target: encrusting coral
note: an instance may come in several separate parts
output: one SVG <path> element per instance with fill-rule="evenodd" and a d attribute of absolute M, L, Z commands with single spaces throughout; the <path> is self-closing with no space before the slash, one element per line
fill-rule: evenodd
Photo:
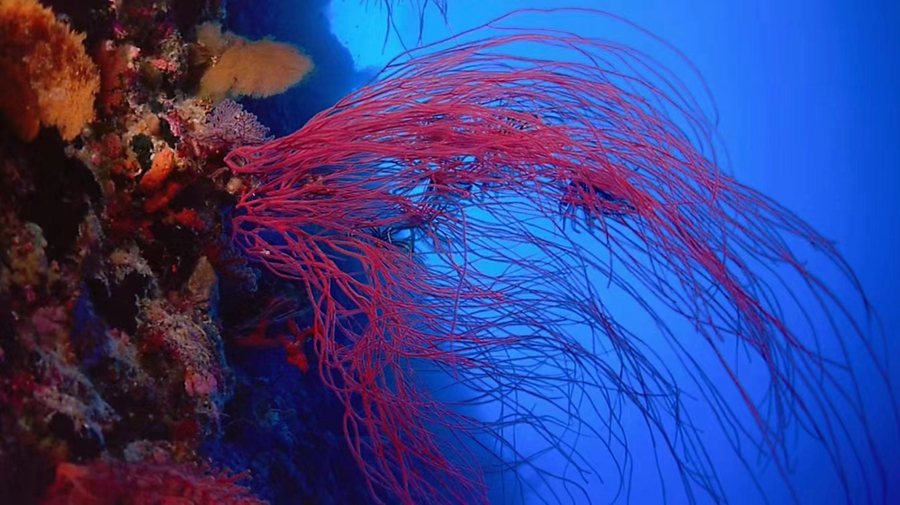
<path fill-rule="evenodd" d="M 215 116 L 210 103 L 191 96 L 183 32 L 202 20 L 199 12 L 179 31 L 171 3 L 137 0 L 129 2 L 86 1 L 84 16 L 72 15 L 76 1 L 59 0 L 51 11 L 34 0 L 0 0 L 0 187 L 5 188 L 0 198 L 0 503 L 88 503 L 172 501 L 228 503 L 260 503 L 235 482 L 246 475 L 240 467 L 231 473 L 220 461 L 206 468 L 202 444 L 220 439 L 229 420 L 224 409 L 236 381 L 224 354 L 227 329 L 218 319 L 218 272 L 223 256 L 206 245 L 222 242 L 221 208 L 231 197 L 221 159 L 230 148 L 266 139 L 266 130 L 236 103 L 226 102 Z M 241 272 L 240 265 L 225 270 L 226 283 Z M 215 16 L 212 6 L 202 16 Z"/>
<path fill-rule="evenodd" d="M 221 472 L 213 472 L 196 465 L 181 465 L 170 463 L 125 463 L 114 461 L 98 460 L 88 465 L 62 464 L 57 468 L 54 483 L 41 503 L 45 505 L 78 503 L 88 505 L 99 505 L 109 503 L 205 503 L 259 505 L 266 503 L 255 498 L 238 483 L 244 476 L 231 476 Z"/>
<path fill-rule="evenodd" d="M 6 122 L 21 140 L 30 141 L 36 137 L 41 126 L 55 126 L 64 140 L 73 140 L 94 116 L 94 99 L 100 85 L 98 69 L 88 56 L 83 45 L 84 35 L 76 33 L 67 25 L 57 20 L 52 11 L 42 6 L 35 0 L 0 0 L 0 77 L 4 90 L 0 97 L 0 111 Z"/>

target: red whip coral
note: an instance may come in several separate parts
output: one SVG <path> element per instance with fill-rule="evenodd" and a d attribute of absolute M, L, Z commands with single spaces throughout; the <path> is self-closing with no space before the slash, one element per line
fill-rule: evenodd
<path fill-rule="evenodd" d="M 686 405 L 683 369 L 726 432 L 747 434 L 787 479 L 789 446 L 784 433 L 798 426 L 816 435 L 843 479 L 864 466 L 840 457 L 846 422 L 862 426 L 871 442 L 870 419 L 863 408 L 847 345 L 860 346 L 888 390 L 892 387 L 865 327 L 835 291 L 806 269 L 793 243 L 807 242 L 841 269 L 856 295 L 861 288 L 833 245 L 788 210 L 719 170 L 715 132 L 685 85 L 650 57 L 618 44 L 563 31 L 515 29 L 506 17 L 443 43 L 412 50 L 390 63 L 377 80 L 321 113 L 293 135 L 259 146 L 236 149 L 225 158 L 232 170 L 252 181 L 241 197 L 234 220 L 234 238 L 247 253 L 278 275 L 305 283 L 314 309 L 313 334 L 319 374 L 345 405 L 344 427 L 347 441 L 379 501 L 453 503 L 487 502 L 485 469 L 477 458 L 474 443 L 496 447 L 526 489 L 561 480 L 571 501 L 592 499 L 580 482 L 597 466 L 597 455 L 579 452 L 579 437 L 600 439 L 626 479 L 629 458 L 623 404 L 639 413 L 654 440 L 670 451 L 691 502 L 698 490 L 724 500 L 716 469 Z M 681 315 L 712 352 L 746 404 L 747 416 L 721 398 L 729 387 L 716 383 L 690 352 L 694 347 L 663 316 Z M 464 403 L 500 405 L 498 417 L 488 420 L 436 400 L 422 381 L 433 371 L 444 372 L 472 393 Z M 668 347 L 669 360 L 613 315 L 611 297 L 626 298 L 653 323 Z M 736 345 L 763 360 L 769 388 L 763 402 L 750 393 L 730 355 Z M 873 489 L 884 480 L 881 451 L 872 444 L 859 448 L 881 471 L 861 477 Z M 569 52 L 564 60 L 519 56 L 542 46 Z M 564 460 L 569 475 L 549 473 L 539 462 L 550 453 Z M 835 355 L 818 347 L 826 332 L 841 345 Z M 533 439 L 525 447 L 509 434 L 526 429 Z M 786 323 L 790 309 L 808 316 L 795 327 Z M 834 325 L 820 326 L 813 315 L 816 311 Z M 800 337 L 810 330 L 818 336 L 812 344 Z M 900 427 L 896 407 L 891 422 Z M 728 436 L 737 451 L 741 440 Z"/>
<path fill-rule="evenodd" d="M 393 30 L 399 38 L 400 34 L 396 29 L 393 18 L 396 8 L 415 8 L 419 22 L 417 43 L 421 44 L 425 20 L 429 7 L 433 7 L 446 21 L 447 17 L 448 0 L 428 0 L 412 2 L 408 2 L 393 0 L 360 0 L 368 5 L 373 4 L 378 5 L 386 10 L 387 27 L 385 35 L 384 44 L 386 45 Z M 401 36 L 400 44 L 404 43 Z M 408 3 L 409 6 L 401 5 Z"/>

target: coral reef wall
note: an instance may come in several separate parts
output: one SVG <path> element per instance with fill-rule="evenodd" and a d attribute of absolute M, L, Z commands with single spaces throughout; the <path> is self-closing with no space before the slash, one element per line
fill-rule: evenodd
<path fill-rule="evenodd" d="M 0 76 L 5 84 L 0 102 L 0 367 L 0 504 L 153 502 L 184 498 L 192 503 L 333 502 L 365 503 L 367 494 L 338 432 L 340 410 L 315 378 L 286 363 L 282 349 L 242 345 L 256 338 L 277 338 L 305 307 L 295 288 L 254 269 L 230 243 L 227 214 L 245 183 L 224 169 L 223 156 L 231 149 L 271 140 L 270 130 L 230 97 L 278 95 L 310 72 L 317 57 L 286 41 L 247 42 L 269 34 L 229 33 L 230 43 L 220 48 L 202 36 L 205 27 L 222 25 L 225 15 L 220 1 L 80 0 L 0 0 Z M 294 72 L 273 83 L 268 65 L 241 69 L 242 86 L 210 97 L 201 92 L 203 79 L 226 71 L 224 53 L 236 47 L 277 50 Z M 345 62 L 314 74 L 352 76 L 347 58 L 333 58 Z M 323 54 L 321 43 L 310 53 Z"/>

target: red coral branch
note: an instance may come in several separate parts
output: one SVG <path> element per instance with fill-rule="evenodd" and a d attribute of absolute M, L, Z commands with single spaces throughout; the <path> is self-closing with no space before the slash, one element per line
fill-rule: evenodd
<path fill-rule="evenodd" d="M 580 453 L 570 437 L 574 432 L 602 440 L 613 458 L 629 457 L 619 406 L 628 403 L 642 415 L 654 439 L 669 449 L 691 498 L 696 488 L 722 499 L 716 470 L 685 407 L 682 387 L 656 350 L 614 319 L 607 296 L 627 298 L 659 331 L 726 429 L 752 434 L 786 478 L 785 430 L 796 422 L 815 432 L 842 476 L 851 464 L 839 457 L 840 423 L 848 420 L 869 427 L 855 376 L 834 396 L 822 393 L 821 383 L 841 384 L 850 359 L 846 351 L 827 357 L 797 336 L 816 326 L 788 328 L 782 310 L 802 292 L 820 305 L 794 307 L 845 320 L 847 333 L 826 328 L 837 341 L 865 347 L 872 364 L 891 387 L 863 325 L 829 287 L 807 270 L 790 244 L 795 238 L 811 244 L 846 274 L 849 287 L 859 293 L 859 285 L 832 244 L 779 204 L 720 172 L 716 135 L 687 86 L 652 58 L 624 46 L 563 31 L 515 29 L 504 18 L 446 42 L 411 51 L 387 66 L 380 78 L 314 118 L 298 132 L 262 146 L 236 149 L 225 159 L 233 171 L 251 180 L 237 207 L 233 236 L 246 252 L 277 275 L 304 283 L 314 306 L 319 375 L 344 403 L 346 439 L 378 498 L 403 502 L 467 503 L 487 501 L 484 471 L 470 440 L 499 447 L 511 468 L 544 484 L 556 478 L 589 497 L 578 480 L 539 469 L 538 458 L 549 452 L 564 460 L 571 474 L 583 476 L 596 467 L 597 455 Z M 708 345 L 746 402 L 751 421 L 721 400 L 721 392 L 663 317 L 666 310 L 682 315 Z M 472 392 L 470 404 L 499 403 L 504 414 L 486 422 L 436 400 L 421 381 L 432 370 L 444 371 Z M 752 399 L 726 354 L 737 342 L 764 360 L 768 373 L 770 410 Z M 537 440 L 534 453 L 514 443 L 506 433 L 527 427 Z M 780 303 L 773 298 L 774 268 L 793 276 Z M 565 60 L 523 56 L 547 47 L 568 53 Z M 880 463 L 880 450 L 870 445 L 871 456 Z"/>

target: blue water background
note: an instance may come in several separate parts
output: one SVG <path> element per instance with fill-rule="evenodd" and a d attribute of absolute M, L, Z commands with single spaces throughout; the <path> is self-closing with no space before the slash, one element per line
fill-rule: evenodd
<path fill-rule="evenodd" d="M 742 181 L 777 199 L 838 243 L 881 315 L 890 346 L 882 352 L 895 355 L 900 349 L 896 336 L 900 325 L 900 303 L 895 292 L 900 276 L 900 201 L 900 66 L 897 55 L 900 37 L 894 29 L 900 19 L 900 4 L 894 2 L 785 0 L 734 1 L 688 0 L 605 1 L 569 0 L 564 2 L 532 1 L 449 0 L 449 29 L 433 7 L 427 14 L 424 34 L 426 42 L 474 26 L 518 7 L 577 6 L 599 8 L 628 18 L 675 45 L 699 68 L 715 96 L 719 115 L 719 128 L 731 157 L 731 172 Z M 306 48 L 319 66 L 312 80 L 277 100 L 247 104 L 281 135 L 299 127 L 311 114 L 329 105 L 403 49 L 395 33 L 384 44 L 386 14 L 375 5 L 361 6 L 357 0 L 335 0 L 329 9 L 327 2 L 273 2 L 268 9 L 230 20 L 238 32 L 252 36 L 271 34 Z M 844 494 L 823 451 L 802 434 L 794 441 L 791 480 L 805 504 L 843 503 Z M 732 450 L 717 433 L 700 404 L 695 408 L 702 426 L 710 430 L 707 444 L 731 502 L 741 504 L 762 503 L 747 472 L 734 458 Z M 599 36 L 643 48 L 684 75 L 688 70 L 673 54 L 621 25 L 590 26 L 591 18 L 577 15 L 552 20 L 562 28 L 581 31 L 602 30 Z M 630 438 L 636 458 L 631 503 L 658 503 L 662 497 L 651 445 L 638 427 Z M 415 41 L 419 23 L 414 9 L 404 2 L 393 15 L 397 31 L 409 44 Z M 772 467 L 760 466 L 755 470 L 773 503 L 785 503 L 790 495 Z M 886 419 L 874 426 L 878 443 L 895 447 L 887 464 L 888 475 L 900 475 L 896 434 Z M 886 400 L 873 374 L 863 374 L 862 381 L 874 392 L 866 407 L 872 412 L 883 410 Z M 670 503 L 680 503 L 676 475 L 663 461 Z M 603 503 L 610 487 L 595 479 L 589 484 Z M 834 274 L 824 262 L 811 256 L 810 268 Z M 895 483 L 887 503 L 900 503 L 900 487 Z M 619 320 L 637 330 L 646 326 L 644 321 Z M 753 385 L 754 375 L 744 374 L 744 382 Z M 895 380 L 900 380 L 897 363 L 892 370 Z M 348 50 L 335 49 L 334 38 Z M 600 472 L 611 468 L 598 461 Z M 697 80 L 687 80 L 699 89 Z"/>

